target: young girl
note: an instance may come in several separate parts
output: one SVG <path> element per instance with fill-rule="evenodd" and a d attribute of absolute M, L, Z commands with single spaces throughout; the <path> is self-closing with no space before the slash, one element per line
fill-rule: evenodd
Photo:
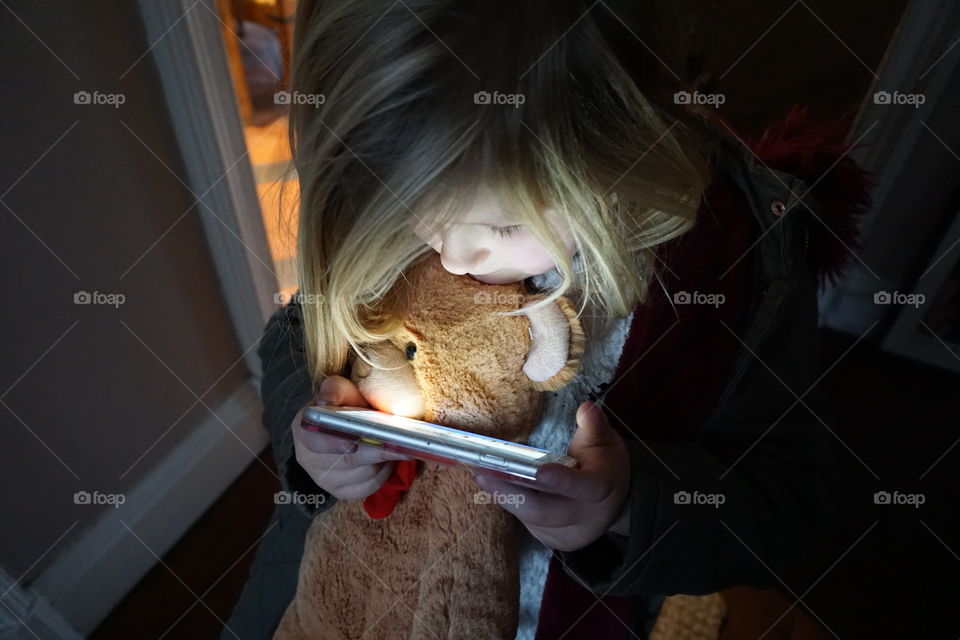
<path fill-rule="evenodd" d="M 682 80 L 686 58 L 681 17 L 672 3 L 624 1 L 510 2 L 347 0 L 332 2 L 300 0 L 296 20 L 290 126 L 301 191 L 298 257 L 301 296 L 270 319 L 262 343 L 264 416 L 284 490 L 321 498 L 278 505 L 247 585 L 222 637 L 270 637 L 295 590 L 304 533 L 312 516 L 340 500 L 360 500 L 382 488 L 401 456 L 299 428 L 300 411 L 312 400 L 335 405 L 368 405 L 347 377 L 348 352 L 387 337 L 392 311 L 386 294 L 409 265 L 435 251 L 448 271 L 491 284 L 524 281 L 529 288 L 576 301 L 588 340 L 580 371 L 567 387 L 550 395 L 530 444 L 573 455 L 582 465 L 574 471 L 552 464 L 540 478 L 541 492 L 480 478 L 486 490 L 525 494 L 504 506 L 523 523 L 520 638 L 648 637 L 666 593 L 707 594 L 737 583 L 771 586 L 811 554 L 832 509 L 835 468 L 827 406 L 816 390 L 816 277 L 837 276 L 852 235 L 849 219 L 867 204 L 862 175 L 834 130 L 804 128 L 800 111 L 749 146 L 720 119 L 692 106 L 695 87 Z"/>

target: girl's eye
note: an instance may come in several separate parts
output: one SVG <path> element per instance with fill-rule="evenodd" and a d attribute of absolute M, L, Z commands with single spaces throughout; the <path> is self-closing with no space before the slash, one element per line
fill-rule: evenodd
<path fill-rule="evenodd" d="M 508 226 L 503 226 L 491 227 L 492 231 L 496 233 L 502 237 L 506 237 L 511 235 L 522 229 L 522 225 L 512 225 Z"/>

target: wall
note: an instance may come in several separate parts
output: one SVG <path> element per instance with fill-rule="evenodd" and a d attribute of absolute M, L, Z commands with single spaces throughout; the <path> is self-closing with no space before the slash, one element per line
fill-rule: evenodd
<path fill-rule="evenodd" d="M 4 445 L 0 450 L 0 472 L 5 489 L 0 496 L 0 567 L 27 583 L 109 506 L 74 504 L 74 492 L 125 493 L 181 441 L 210 411 L 247 377 L 242 365 L 234 365 L 249 345 L 237 344 L 198 219 L 209 212 L 194 206 L 194 197 L 172 172 L 185 179 L 156 77 L 133 2 L 112 1 L 92 3 L 15 2 L 4 12 L 0 53 L 4 63 L 3 161 L 0 165 L 0 223 L 2 286 L 3 365 L 0 380 L 4 407 L 0 407 Z M 74 92 L 122 93 L 126 101 L 121 106 L 74 104 Z M 119 306 L 74 304 L 77 291 L 123 294 L 125 302 Z"/>

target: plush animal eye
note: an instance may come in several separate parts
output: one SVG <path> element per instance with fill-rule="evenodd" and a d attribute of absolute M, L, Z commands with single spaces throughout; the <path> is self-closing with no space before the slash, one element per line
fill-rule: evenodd
<path fill-rule="evenodd" d="M 405 354 L 407 359 L 412 360 L 416 354 L 417 348 L 415 343 L 409 343 L 406 348 Z"/>

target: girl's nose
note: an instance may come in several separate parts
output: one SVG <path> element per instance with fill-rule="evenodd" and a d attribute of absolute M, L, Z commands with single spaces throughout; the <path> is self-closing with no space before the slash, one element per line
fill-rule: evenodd
<path fill-rule="evenodd" d="M 441 246 L 441 263 L 446 270 L 454 274 L 460 275 L 468 273 L 479 273 L 481 265 L 485 262 L 490 254 L 490 250 L 486 248 L 477 246 L 467 242 L 455 244 L 451 242 L 450 234 L 444 236 Z"/>

